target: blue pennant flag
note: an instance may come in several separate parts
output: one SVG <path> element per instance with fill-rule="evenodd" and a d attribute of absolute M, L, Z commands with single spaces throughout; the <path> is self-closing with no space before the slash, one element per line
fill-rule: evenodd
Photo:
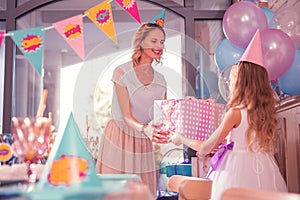
<path fill-rule="evenodd" d="M 44 35 L 45 35 L 44 31 L 44 27 L 39 27 L 35 28 L 22 30 L 18 30 L 9 32 L 10 35 L 13 40 L 20 50 L 27 58 L 37 72 L 41 75 L 42 75 L 43 58 L 44 42 Z"/>

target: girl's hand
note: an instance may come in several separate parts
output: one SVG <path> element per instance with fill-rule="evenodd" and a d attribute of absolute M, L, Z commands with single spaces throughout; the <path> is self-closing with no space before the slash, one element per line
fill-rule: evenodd
<path fill-rule="evenodd" d="M 177 146 L 181 145 L 182 143 L 183 145 L 183 136 L 177 133 L 173 132 L 172 133 L 172 134 L 169 140 L 169 142 L 171 142 Z"/>

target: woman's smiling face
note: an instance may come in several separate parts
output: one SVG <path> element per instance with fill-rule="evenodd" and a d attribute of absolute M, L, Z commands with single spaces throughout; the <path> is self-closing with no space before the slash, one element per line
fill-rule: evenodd
<path fill-rule="evenodd" d="M 163 32 L 157 28 L 156 28 L 151 31 L 148 34 L 145 38 L 141 43 L 141 46 L 143 50 L 143 56 L 152 59 L 159 59 L 161 56 L 163 52 L 165 39 L 165 36 Z"/>

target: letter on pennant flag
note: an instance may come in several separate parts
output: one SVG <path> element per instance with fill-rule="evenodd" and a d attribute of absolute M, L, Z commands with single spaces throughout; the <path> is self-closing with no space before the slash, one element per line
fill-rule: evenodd
<path fill-rule="evenodd" d="M 136 0 L 114 0 L 125 10 L 135 19 L 140 23 L 141 23 L 140 17 L 139 14 L 137 5 Z"/>
<path fill-rule="evenodd" d="M 85 56 L 84 46 L 83 27 L 83 25 L 82 14 L 76 16 L 54 23 L 53 24 L 53 25 L 56 30 L 66 41 L 74 50 L 83 61 Z"/>
<path fill-rule="evenodd" d="M 90 19 L 93 22 L 107 35 L 116 43 L 117 43 L 117 40 L 115 32 L 114 23 L 113 19 L 111 6 L 110 4 L 110 0 L 107 0 L 102 3 L 86 11 L 85 10 L 85 15 L 87 15 Z"/>
<path fill-rule="evenodd" d="M 44 27 L 37 27 L 37 28 L 18 30 L 9 32 L 10 36 L 21 51 L 27 58 L 32 65 L 39 74 L 42 75 L 43 58 L 44 42 Z"/>
<path fill-rule="evenodd" d="M 0 46 L 1 48 L 3 38 L 4 36 L 4 32 L 0 32 Z"/>

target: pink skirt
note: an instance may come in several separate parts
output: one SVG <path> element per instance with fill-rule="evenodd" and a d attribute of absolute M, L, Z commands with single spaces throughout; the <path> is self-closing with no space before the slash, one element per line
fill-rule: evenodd
<path fill-rule="evenodd" d="M 154 196 L 156 196 L 156 172 L 154 152 L 153 146 L 151 140 L 146 136 L 142 133 L 135 130 L 129 127 L 125 122 L 110 120 L 107 124 L 104 130 L 101 140 L 100 144 L 99 153 L 96 166 L 99 173 L 104 174 L 136 174 L 140 176 L 144 184 L 148 185 L 149 189 L 153 192 Z"/>

